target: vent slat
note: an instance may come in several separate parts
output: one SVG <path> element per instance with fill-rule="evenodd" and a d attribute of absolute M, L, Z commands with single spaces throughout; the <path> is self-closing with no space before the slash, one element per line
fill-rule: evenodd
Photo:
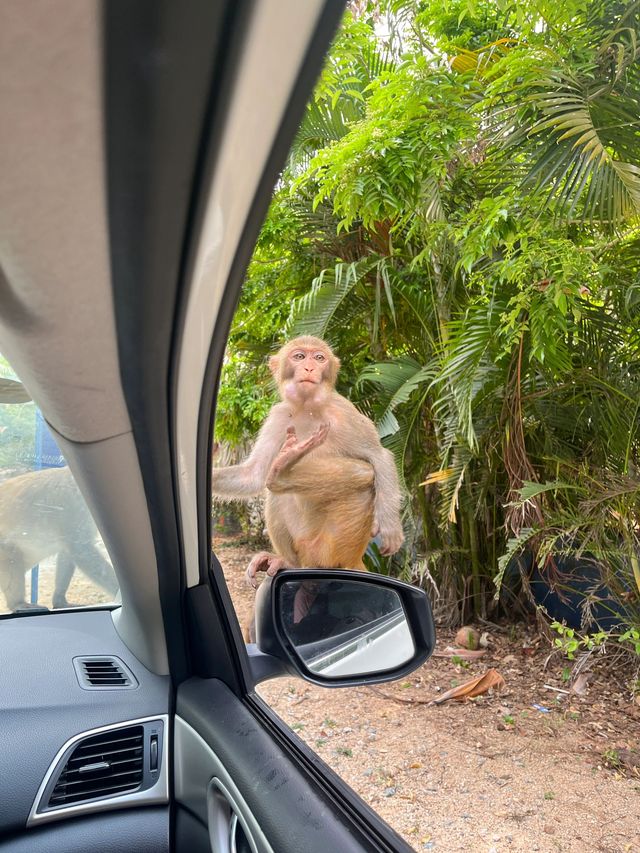
<path fill-rule="evenodd" d="M 82 778 L 88 774 L 93 774 L 88 778 L 93 778 L 97 770 L 85 770 L 81 769 L 92 765 L 88 762 L 83 762 L 75 768 L 68 768 L 65 772 L 67 780 L 73 778 Z M 139 764 L 142 760 L 143 756 L 142 753 L 134 757 L 126 757 L 119 760 L 111 761 L 107 762 L 110 768 L 116 769 L 118 767 L 129 764 Z M 112 771 L 108 769 L 100 766 L 100 772 L 104 774 Z"/>
<path fill-rule="evenodd" d="M 140 767 L 127 771 L 122 771 L 118 773 L 110 774 L 103 772 L 93 778 L 84 778 L 73 781 L 66 781 L 60 784 L 61 793 L 67 794 L 77 792 L 82 785 L 82 790 L 87 792 L 96 790 L 112 783 L 114 786 L 123 783 L 130 784 L 132 776 L 136 778 L 140 772 Z"/>
<path fill-rule="evenodd" d="M 81 801 L 85 801 L 102 797 L 111 796 L 120 793 L 133 792 L 139 785 L 132 786 L 128 784 L 119 785 L 109 786 L 101 790 L 92 791 L 90 795 L 86 796 L 52 796 L 49 802 L 49 806 L 60 805 L 69 805 Z"/>
<path fill-rule="evenodd" d="M 129 736 L 131 737 L 121 739 L 115 738 L 96 743 L 95 741 L 84 743 L 78 749 L 78 754 L 84 754 L 98 749 L 107 751 L 115 745 L 118 749 L 123 748 L 129 748 L 141 744 L 142 740 L 142 736 Z"/>
<path fill-rule="evenodd" d="M 111 743 L 121 743 L 127 740 L 137 740 L 141 739 L 142 735 L 137 733 L 124 735 L 121 737 L 117 736 L 117 732 L 111 732 L 101 736 L 97 736 L 89 738 L 81 743 L 81 748 L 89 747 L 96 745 L 107 745 Z"/>
<path fill-rule="evenodd" d="M 105 750 L 76 757 L 69 760 L 69 769 L 72 770 L 77 766 L 81 766 L 85 764 L 92 763 L 92 761 L 111 761 L 113 757 L 129 752 L 135 749 L 141 751 L 143 746 L 139 746 L 129 747 L 122 749 Z"/>
<path fill-rule="evenodd" d="M 89 737 L 75 747 L 59 776 L 48 802 L 49 807 L 81 802 L 137 789 L 143 781 L 143 761 L 144 755 L 143 740 L 144 730 L 142 726 L 132 726 Z M 107 762 L 110 766 L 82 772 L 80 768 L 99 762 Z"/>

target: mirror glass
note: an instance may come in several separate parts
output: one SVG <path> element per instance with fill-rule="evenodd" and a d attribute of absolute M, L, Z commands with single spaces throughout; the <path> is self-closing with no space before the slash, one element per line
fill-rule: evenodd
<path fill-rule="evenodd" d="M 278 604 L 282 626 L 287 638 L 309 670 L 326 678 L 341 678 L 391 670 L 407 663 L 414 655 L 415 647 L 401 600 L 397 592 L 365 581 L 325 580 L 294 580 L 281 584 Z"/>

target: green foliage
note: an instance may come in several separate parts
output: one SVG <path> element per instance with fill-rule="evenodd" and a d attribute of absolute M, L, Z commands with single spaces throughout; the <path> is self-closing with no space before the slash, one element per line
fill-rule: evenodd
<path fill-rule="evenodd" d="M 574 660 L 578 652 L 585 651 L 594 651 L 601 650 L 608 641 L 615 641 L 622 644 L 636 655 L 640 657 L 640 631 L 635 628 L 631 628 L 621 633 L 599 631 L 591 633 L 580 633 L 554 620 L 549 627 L 559 635 L 554 640 L 554 645 L 564 653 L 569 660 Z"/>
<path fill-rule="evenodd" d="M 31 401 L 21 403 L 0 403 L 0 472 L 16 474 L 25 471 L 31 470 L 34 464 L 35 440 L 35 406 Z M 7 360 L 0 353 L 0 376 L 9 380 L 19 382 L 18 378 Z"/>
<path fill-rule="evenodd" d="M 31 470 L 34 464 L 35 440 L 35 405 L 31 403 L 22 403 L 20 404 L 0 404 L 0 468 L 14 472 Z"/>
<path fill-rule="evenodd" d="M 407 490 L 407 552 L 391 561 L 369 554 L 371 566 L 422 578 L 411 566 L 426 566 L 458 618 L 487 611 L 511 561 L 527 549 L 543 562 L 561 542 L 572 542 L 578 557 L 588 549 L 601 562 L 603 577 L 640 626 L 640 492 L 640 140 L 639 5 L 591 0 L 509 2 L 505 0 L 387 0 L 346 15 L 291 152 L 258 242 L 232 332 L 218 410 L 217 433 L 233 444 L 252 437 L 272 400 L 265 356 L 289 334 L 309 333 L 326 337 L 343 358 L 339 389 L 376 421 L 382 440 L 394 453 Z M 375 30 L 380 11 L 385 13 L 390 32 L 382 39 Z"/>

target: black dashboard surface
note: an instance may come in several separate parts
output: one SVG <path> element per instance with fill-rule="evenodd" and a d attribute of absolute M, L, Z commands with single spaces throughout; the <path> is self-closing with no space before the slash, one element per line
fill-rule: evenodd
<path fill-rule="evenodd" d="M 94 728 L 141 717 L 166 714 L 169 707 L 169 677 L 152 674 L 130 652 L 117 635 L 109 609 L 19 616 L 0 620 L 0 837 L 24 828 L 37 791 L 53 759 L 67 740 L 75 735 Z M 116 655 L 129 667 L 138 681 L 138 686 L 132 689 L 86 690 L 80 687 L 72 658 L 86 655 Z"/>

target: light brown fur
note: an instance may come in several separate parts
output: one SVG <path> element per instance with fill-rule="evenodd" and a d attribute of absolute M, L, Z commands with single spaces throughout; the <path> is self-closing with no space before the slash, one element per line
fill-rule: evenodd
<path fill-rule="evenodd" d="M 373 522 L 373 470 L 370 464 L 361 460 L 315 456 L 303 458 L 292 467 L 282 472 L 269 484 L 265 509 L 267 528 L 276 552 L 282 556 L 290 566 L 333 568 L 351 568 L 364 570 L 363 555 L 370 540 Z M 295 529 L 295 540 L 291 535 L 291 528 Z"/>
<path fill-rule="evenodd" d="M 325 342 L 305 335 L 288 343 L 269 361 L 283 401 L 273 407 L 247 460 L 243 464 L 213 470 L 213 492 L 228 497 L 250 497 L 267 487 L 266 512 L 267 530 L 276 555 L 263 552 L 252 558 L 247 574 L 252 583 L 259 570 L 274 574 L 284 566 L 364 569 L 363 556 L 371 537 L 379 532 L 383 552 L 392 553 L 402 545 L 402 531 L 399 514 L 400 491 L 392 455 L 381 446 L 374 424 L 334 389 L 340 362 Z"/>

